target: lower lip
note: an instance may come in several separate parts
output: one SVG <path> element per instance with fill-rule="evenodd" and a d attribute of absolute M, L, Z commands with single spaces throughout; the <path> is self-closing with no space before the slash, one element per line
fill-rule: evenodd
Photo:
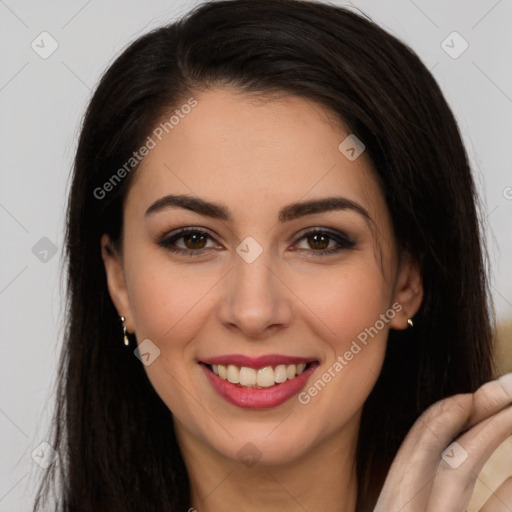
<path fill-rule="evenodd" d="M 292 379 L 269 388 L 264 388 L 260 389 L 239 387 L 221 378 L 215 374 L 204 364 L 200 364 L 215 391 L 230 403 L 238 407 L 256 409 L 271 408 L 276 407 L 282 404 L 298 393 L 305 385 L 308 379 L 316 369 L 319 364 L 315 362 L 308 367 L 302 374 Z"/>

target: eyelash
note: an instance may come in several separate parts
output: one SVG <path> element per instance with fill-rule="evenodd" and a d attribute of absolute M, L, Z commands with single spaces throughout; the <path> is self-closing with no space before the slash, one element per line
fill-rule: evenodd
<path fill-rule="evenodd" d="M 209 249 L 204 248 L 195 250 L 189 249 L 183 249 L 171 246 L 178 240 L 188 234 L 197 234 L 205 236 L 212 239 L 209 233 L 203 230 L 196 228 L 183 228 L 170 236 L 163 237 L 156 244 L 171 252 L 192 257 L 200 256 Z M 309 250 L 316 256 L 321 256 L 333 254 L 340 252 L 341 250 L 353 248 L 356 244 L 347 237 L 321 228 L 317 228 L 305 232 L 295 243 L 295 244 L 312 235 L 319 234 L 327 235 L 328 238 L 335 241 L 339 245 L 329 249 L 315 250 Z M 306 249 L 298 249 L 302 251 Z"/>

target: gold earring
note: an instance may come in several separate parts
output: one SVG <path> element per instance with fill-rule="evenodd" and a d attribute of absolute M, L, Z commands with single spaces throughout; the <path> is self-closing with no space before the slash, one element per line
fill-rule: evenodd
<path fill-rule="evenodd" d="M 414 324 L 411 318 L 410 317 L 407 321 L 409 327 L 413 327 Z"/>
<path fill-rule="evenodd" d="M 125 318 L 126 317 L 122 316 L 120 318 L 122 323 L 123 331 L 124 345 L 127 346 L 130 344 L 129 340 L 127 336 L 127 329 L 125 325 L 124 326 Z"/>

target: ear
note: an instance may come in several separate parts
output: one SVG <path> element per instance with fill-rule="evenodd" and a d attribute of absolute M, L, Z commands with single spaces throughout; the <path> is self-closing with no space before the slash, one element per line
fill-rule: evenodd
<path fill-rule="evenodd" d="M 419 264 L 407 250 L 402 255 L 395 286 L 395 294 L 393 304 L 398 303 L 403 307 L 398 313 L 390 322 L 390 327 L 399 330 L 403 330 L 408 328 L 408 319 L 412 318 L 416 314 L 420 307 L 423 299 L 423 286 Z"/>
<path fill-rule="evenodd" d="M 118 252 L 113 245 L 109 236 L 105 233 L 101 239 L 101 253 L 105 268 L 108 288 L 110 296 L 119 316 L 125 316 L 125 325 L 129 333 L 133 332 L 133 318 L 130 307 L 129 298 L 124 276 L 122 256 Z"/>

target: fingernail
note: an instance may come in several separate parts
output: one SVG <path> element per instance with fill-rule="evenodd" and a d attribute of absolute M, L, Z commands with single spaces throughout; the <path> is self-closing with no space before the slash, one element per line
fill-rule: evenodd
<path fill-rule="evenodd" d="M 512 397 L 512 372 L 510 372 L 498 378 L 498 381 L 501 385 L 508 395 Z"/>

